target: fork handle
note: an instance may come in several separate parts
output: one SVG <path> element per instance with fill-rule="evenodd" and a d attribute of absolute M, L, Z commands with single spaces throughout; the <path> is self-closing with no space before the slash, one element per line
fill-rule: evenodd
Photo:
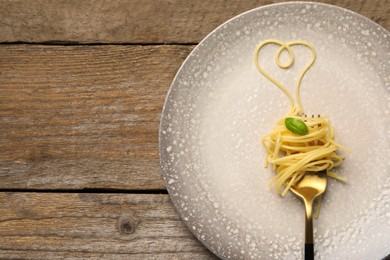
<path fill-rule="evenodd" d="M 305 253 L 304 258 L 306 260 L 314 260 L 314 244 L 312 243 L 305 243 L 305 250 L 304 255 Z"/>
<path fill-rule="evenodd" d="M 307 260 L 314 260 L 314 249 L 313 228 L 313 223 L 312 212 L 313 202 L 315 198 L 310 198 L 312 199 L 304 199 L 305 209 L 305 251 L 304 253 L 305 255 L 304 259 Z"/>

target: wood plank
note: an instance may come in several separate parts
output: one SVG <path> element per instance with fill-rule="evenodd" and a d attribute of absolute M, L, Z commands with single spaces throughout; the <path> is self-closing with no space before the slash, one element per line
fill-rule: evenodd
<path fill-rule="evenodd" d="M 136 189 L 166 189 L 160 174 L 158 148 L 158 133 L 160 116 L 167 91 L 178 68 L 194 46 L 46 46 L 24 45 L 2 45 L 0 51 L 0 189 L 81 189 L 85 188 Z"/>
<path fill-rule="evenodd" d="M 89 1 L 67 0 L 53 0 L 19 1 L 0 0 L 0 42 L 65 42 L 88 43 L 197 43 L 215 28 L 225 21 L 247 10 L 267 4 L 282 2 L 285 0 L 252 0 L 230 1 L 221 0 L 207 1 L 177 0 L 146 0 L 134 1 L 120 0 L 116 1 L 98 0 Z M 322 2 L 339 6 L 361 14 L 373 20 L 390 31 L 390 6 L 388 0 L 320 0 Z"/>
<path fill-rule="evenodd" d="M 72 194 L 62 193 L 7 193 L 1 192 L 0 197 L 0 258 L 45 259 L 71 258 L 76 259 L 88 258 L 121 259 L 216 259 L 192 234 L 185 226 L 176 212 L 167 195 L 101 194 L 76 193 Z"/>

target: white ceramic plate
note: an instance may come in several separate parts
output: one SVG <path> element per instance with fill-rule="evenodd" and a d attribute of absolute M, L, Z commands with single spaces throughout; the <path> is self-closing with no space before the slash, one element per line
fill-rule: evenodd
<path fill-rule="evenodd" d="M 304 231 L 304 205 L 290 193 L 283 199 L 266 186 L 274 175 L 272 171 L 263 167 L 265 153 L 259 139 L 273 128 L 274 124 L 288 110 L 288 99 L 256 70 L 252 58 L 254 49 L 258 42 L 270 38 L 275 38 L 286 41 L 303 40 L 310 42 L 315 46 L 318 56 L 315 64 L 309 71 L 303 81 L 301 97 L 306 114 L 327 114 L 334 127 L 337 141 L 350 148 L 352 152 L 346 155 L 345 162 L 338 172 L 349 179 L 348 185 L 330 179 L 319 218 L 315 223 L 315 243 L 316 259 L 381 259 L 390 253 L 390 148 L 389 144 L 390 100 L 390 35 L 388 31 L 371 21 L 357 14 L 341 8 L 324 4 L 296 2 L 265 6 L 239 15 L 219 27 L 203 40 L 186 60 L 175 77 L 165 103 L 160 130 L 160 154 L 162 171 L 171 197 L 182 219 L 201 242 L 222 259 L 302 259 Z M 308 51 L 298 47 L 294 48 L 296 63 L 292 69 L 284 72 L 273 65 L 273 51 L 271 46 L 264 54 L 265 67 L 277 78 L 287 85 L 292 85 L 299 71 L 308 59 Z"/>

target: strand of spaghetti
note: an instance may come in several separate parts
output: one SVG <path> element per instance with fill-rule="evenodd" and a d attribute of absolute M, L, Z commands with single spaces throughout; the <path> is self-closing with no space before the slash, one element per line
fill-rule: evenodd
<path fill-rule="evenodd" d="M 330 142 L 336 146 L 337 146 L 346 151 L 350 152 L 350 149 L 338 143 L 333 140 L 329 140 Z"/>
<path fill-rule="evenodd" d="M 287 156 L 285 156 L 281 158 L 276 159 L 271 161 L 271 163 L 276 164 L 280 163 L 284 161 L 289 161 L 293 159 L 301 160 L 308 157 L 313 153 L 298 153 L 293 155 Z M 316 150 L 315 149 L 315 154 L 321 154 L 321 150 L 325 149 L 325 148 L 329 147 L 333 150 L 337 149 L 338 147 L 328 145 L 330 146 L 323 146 L 320 148 Z M 329 154 L 332 152 L 331 150 Z"/>
<path fill-rule="evenodd" d="M 258 45 L 257 45 L 255 49 L 254 62 L 258 70 L 261 73 L 268 79 L 272 82 L 287 95 L 288 98 L 290 103 L 290 111 L 294 109 L 294 101 L 292 96 L 290 93 L 282 84 L 272 77 L 260 66 L 259 61 L 259 52 L 262 47 L 266 45 L 271 43 L 280 45 L 282 49 L 286 49 L 288 51 L 289 55 L 289 59 L 287 63 L 283 64 L 278 60 L 280 56 L 276 56 L 276 63 L 282 68 L 287 68 L 291 66 L 293 62 L 294 56 L 292 49 L 288 45 L 283 42 L 278 40 L 271 39 L 262 42 Z"/>
<path fill-rule="evenodd" d="M 300 98 L 300 88 L 302 80 L 306 73 L 312 65 L 313 65 L 316 58 L 316 53 L 313 46 L 310 43 L 302 41 L 294 41 L 288 43 L 289 46 L 300 45 L 306 46 L 307 47 L 311 50 L 312 56 L 311 60 L 310 61 L 300 74 L 296 83 L 295 90 L 296 97 L 296 101 L 298 106 L 299 111 L 302 111 L 303 113 L 303 109 L 302 104 Z"/>
<path fill-rule="evenodd" d="M 342 177 L 336 173 L 331 171 L 330 170 L 327 174 L 328 176 L 336 179 L 346 183 L 347 181 L 347 179 L 343 177 Z"/>
<path fill-rule="evenodd" d="M 255 49 L 254 62 L 256 66 L 260 73 L 261 73 L 283 91 L 287 96 L 289 100 L 290 104 L 290 108 L 287 114 L 291 115 L 301 113 L 303 113 L 303 109 L 299 94 L 300 90 L 301 83 L 304 76 L 309 69 L 313 64 L 316 58 L 316 54 L 314 48 L 310 43 L 302 41 L 294 41 L 286 43 L 278 40 L 273 39 L 269 39 L 258 44 Z M 291 94 L 281 83 L 271 76 L 260 66 L 259 61 L 259 53 L 261 48 L 268 44 L 276 44 L 280 46 L 275 56 L 275 62 L 279 67 L 284 69 L 288 68 L 293 64 L 294 60 L 294 54 L 290 46 L 298 45 L 302 45 L 307 47 L 311 50 L 312 56 L 310 61 L 304 68 L 300 74 L 297 81 L 295 88 L 297 107 L 294 106 L 294 102 L 293 98 Z M 289 55 L 289 60 L 283 64 L 280 60 L 281 53 L 286 49 Z"/>
<path fill-rule="evenodd" d="M 290 167 L 289 171 L 300 170 L 298 169 L 303 167 L 302 166 L 316 159 L 321 158 L 321 157 L 334 151 L 337 150 L 337 147 L 329 147 L 327 148 L 319 149 L 319 150 L 312 154 L 310 154 L 302 159 L 298 162 L 294 164 L 294 165 Z"/>

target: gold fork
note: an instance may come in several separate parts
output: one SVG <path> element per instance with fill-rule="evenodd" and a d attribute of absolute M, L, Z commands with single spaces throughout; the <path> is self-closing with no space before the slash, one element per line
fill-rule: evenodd
<path fill-rule="evenodd" d="M 322 171 L 323 172 L 315 172 L 307 173 L 300 182 L 290 187 L 290 190 L 304 201 L 305 207 L 305 254 L 304 260 L 314 260 L 314 250 L 313 227 L 313 218 L 312 213 L 313 203 L 315 199 L 325 191 L 327 184 L 326 172 Z"/>

